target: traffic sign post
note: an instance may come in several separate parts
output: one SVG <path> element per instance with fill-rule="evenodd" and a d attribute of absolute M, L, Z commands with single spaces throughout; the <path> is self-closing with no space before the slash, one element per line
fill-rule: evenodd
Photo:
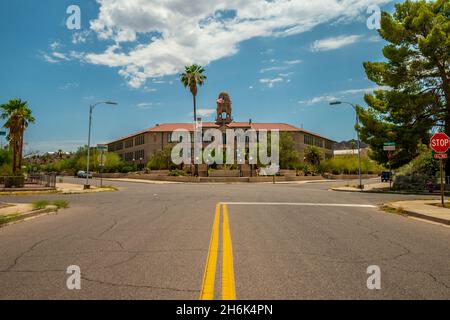
<path fill-rule="evenodd" d="M 395 142 L 385 142 L 383 146 L 383 150 L 388 152 L 388 156 L 389 172 L 389 178 L 390 188 L 392 191 L 392 176 L 391 161 L 393 157 L 393 153 L 392 152 L 396 150 L 396 146 Z"/>
<path fill-rule="evenodd" d="M 104 152 L 107 152 L 108 150 L 108 146 L 103 144 L 99 144 L 98 146 L 97 144 L 97 150 L 101 152 L 100 161 L 100 188 L 103 188 L 103 176 L 104 158 Z"/>
<path fill-rule="evenodd" d="M 445 206 L 444 191 L 445 191 L 444 186 L 444 166 L 443 159 L 447 159 L 447 155 L 446 153 L 450 147 L 450 139 L 447 134 L 443 133 L 444 132 L 440 132 L 433 135 L 430 140 L 430 145 L 431 149 L 435 152 L 434 158 L 440 160 L 440 171 L 441 193 L 441 203 L 443 208 Z"/>
<path fill-rule="evenodd" d="M 7 134 L 6 131 L 0 131 L 0 148 L 3 149 L 3 137 L 6 137 Z"/>
<path fill-rule="evenodd" d="M 396 150 L 396 146 L 395 142 L 385 142 L 383 148 L 384 151 L 394 151 Z"/>

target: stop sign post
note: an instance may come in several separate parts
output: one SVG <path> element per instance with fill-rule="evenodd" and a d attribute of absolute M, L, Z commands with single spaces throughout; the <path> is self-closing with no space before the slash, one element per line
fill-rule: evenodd
<path fill-rule="evenodd" d="M 441 186 L 441 202 L 443 208 L 445 206 L 444 201 L 444 183 L 443 174 L 444 176 L 443 169 L 443 159 L 446 158 L 446 153 L 450 147 L 450 139 L 447 134 L 441 132 L 433 135 L 430 140 L 430 146 L 432 150 L 436 152 L 435 158 L 440 160 L 440 164 Z"/>

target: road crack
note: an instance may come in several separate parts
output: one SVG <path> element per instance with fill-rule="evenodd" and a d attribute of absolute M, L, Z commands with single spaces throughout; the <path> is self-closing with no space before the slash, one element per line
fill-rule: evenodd
<path fill-rule="evenodd" d="M 178 292 L 184 292 L 199 293 L 200 291 L 201 290 L 185 289 L 176 288 L 168 287 L 162 287 L 147 285 L 139 285 L 123 283 L 116 283 L 105 281 L 93 279 L 89 278 L 85 276 L 80 277 L 86 281 L 114 287 L 115 287 L 138 288 L 156 290 L 164 290 Z"/>
<path fill-rule="evenodd" d="M 8 267 L 5 269 L 0 271 L 6 272 L 4 271 L 9 271 L 15 267 L 18 264 L 19 260 L 27 254 L 31 252 L 37 247 L 43 243 L 51 239 L 52 238 L 46 238 L 35 243 L 27 249 L 18 255 L 14 260 L 13 264 L 12 264 Z"/>

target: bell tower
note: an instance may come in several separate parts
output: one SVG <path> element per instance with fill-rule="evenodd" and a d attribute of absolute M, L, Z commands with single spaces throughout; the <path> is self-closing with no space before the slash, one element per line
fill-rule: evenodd
<path fill-rule="evenodd" d="M 229 94 L 225 92 L 221 92 L 217 100 L 217 111 L 216 124 L 222 126 L 230 124 L 233 121 L 232 116 L 232 103 Z"/>

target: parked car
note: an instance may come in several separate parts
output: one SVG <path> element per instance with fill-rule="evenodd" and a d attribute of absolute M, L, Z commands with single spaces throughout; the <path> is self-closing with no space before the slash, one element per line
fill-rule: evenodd
<path fill-rule="evenodd" d="M 87 178 L 87 173 L 84 171 L 78 171 L 77 173 L 77 177 L 80 178 Z M 92 178 L 92 173 L 89 173 L 89 178 Z"/>
<path fill-rule="evenodd" d="M 387 171 L 383 171 L 381 174 L 381 182 L 387 182 L 391 180 L 392 178 L 392 173 Z"/>

